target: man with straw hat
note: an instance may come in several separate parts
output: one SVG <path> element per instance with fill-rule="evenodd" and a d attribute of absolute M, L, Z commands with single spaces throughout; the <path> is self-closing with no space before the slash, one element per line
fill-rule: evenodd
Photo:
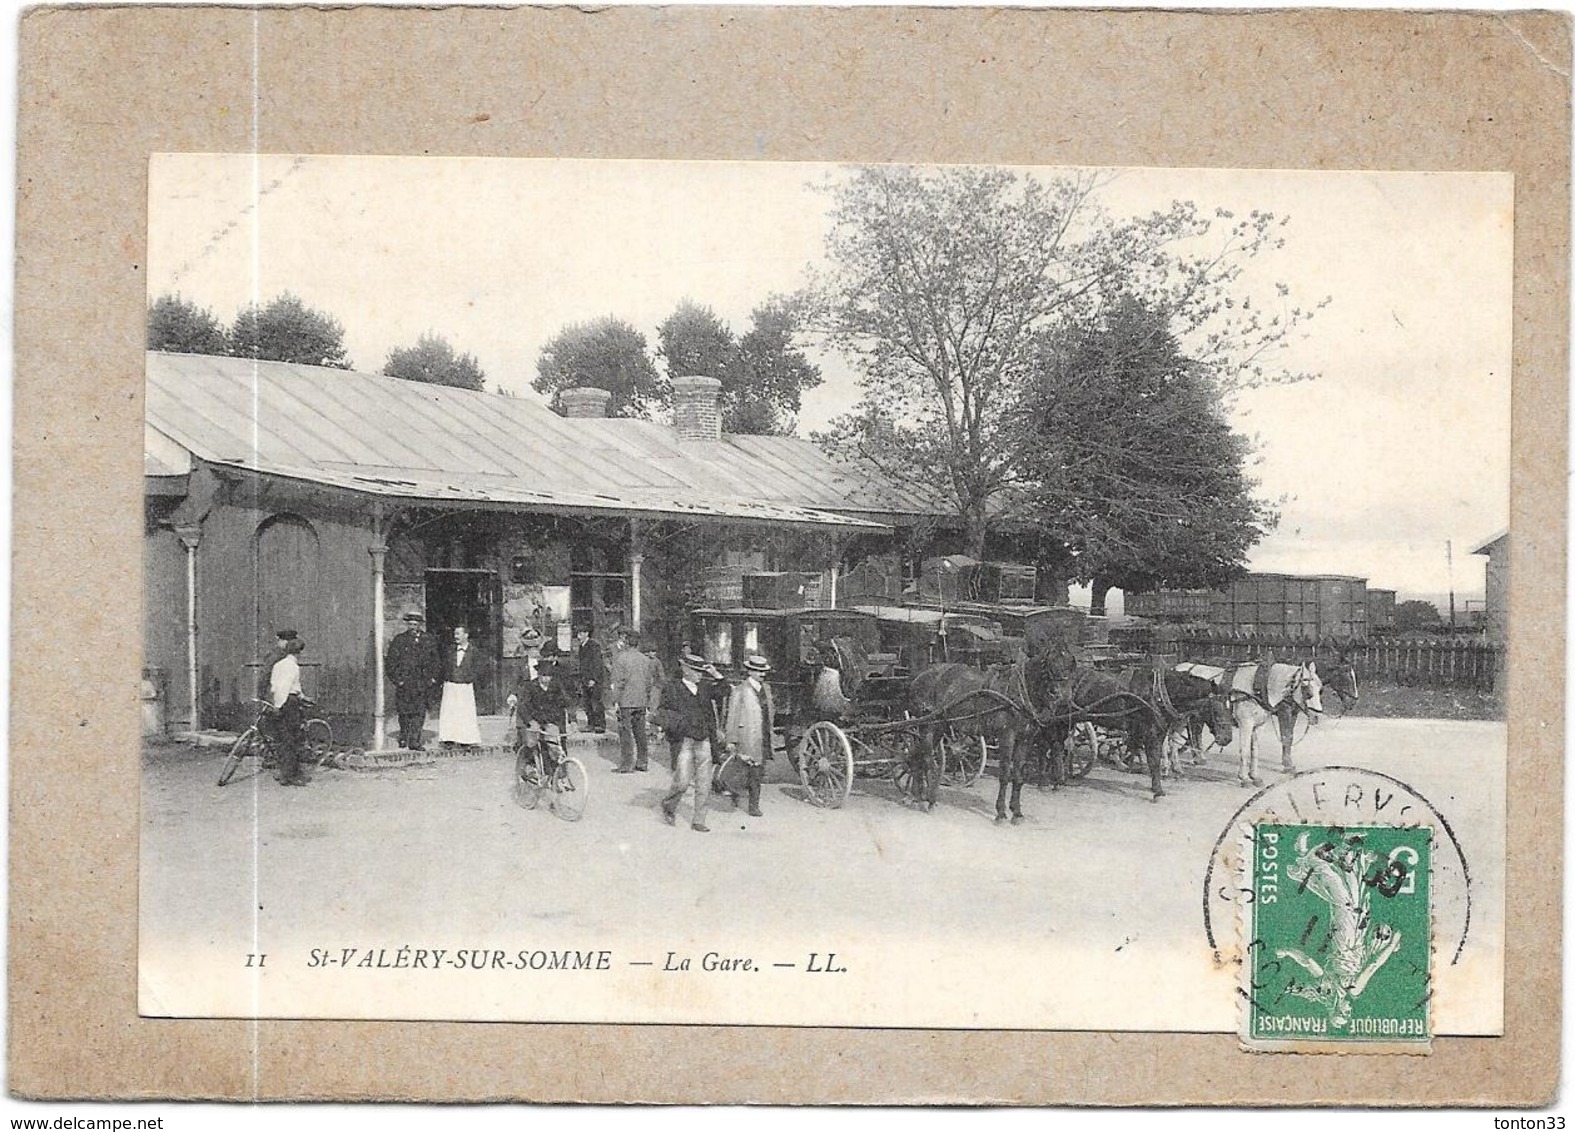
<path fill-rule="evenodd" d="M 725 736 L 726 749 L 743 763 L 746 772 L 743 781 L 747 794 L 748 814 L 753 817 L 763 816 L 759 807 L 764 771 L 764 762 L 771 757 L 775 718 L 774 702 L 770 687 L 764 679 L 772 668 L 764 656 L 756 654 L 747 658 L 744 664 L 746 679 L 733 688 L 728 704 Z"/>
<path fill-rule="evenodd" d="M 703 657 L 686 651 L 680 658 L 681 677 L 669 686 L 662 696 L 662 727 L 670 741 L 677 744 L 677 755 L 670 789 L 662 801 L 663 818 L 668 825 L 675 824 L 677 810 L 686 792 L 693 786 L 695 799 L 691 828 L 697 832 L 710 832 L 704 820 L 711 791 L 713 744 L 718 740 L 718 725 L 714 706 L 715 692 L 712 681 L 705 674 L 709 666 Z"/>

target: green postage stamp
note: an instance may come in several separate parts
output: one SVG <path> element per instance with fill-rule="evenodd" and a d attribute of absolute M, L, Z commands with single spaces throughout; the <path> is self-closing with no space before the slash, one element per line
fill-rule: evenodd
<path fill-rule="evenodd" d="M 1432 1035 L 1431 829 L 1424 827 L 1368 826 L 1339 828 L 1321 824 L 1257 823 L 1251 831 L 1252 896 L 1245 909 L 1249 934 L 1243 970 L 1243 1040 L 1253 1050 L 1426 1052 Z"/>

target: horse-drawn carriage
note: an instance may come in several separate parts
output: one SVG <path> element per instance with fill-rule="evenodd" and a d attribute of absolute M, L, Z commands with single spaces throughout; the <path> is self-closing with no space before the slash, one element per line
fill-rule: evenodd
<path fill-rule="evenodd" d="M 855 776 L 894 779 L 900 791 L 910 789 L 910 742 L 916 729 L 907 705 L 912 672 L 878 616 L 864 610 L 783 609 L 692 609 L 690 639 L 708 660 L 726 672 L 739 673 L 748 655 L 763 654 L 773 666 L 769 677 L 783 746 L 809 800 L 820 806 L 839 807 L 848 797 Z M 983 774 L 987 750 L 981 738 L 962 745 L 947 738 L 942 742 L 945 781 L 960 786 L 970 785 Z"/>

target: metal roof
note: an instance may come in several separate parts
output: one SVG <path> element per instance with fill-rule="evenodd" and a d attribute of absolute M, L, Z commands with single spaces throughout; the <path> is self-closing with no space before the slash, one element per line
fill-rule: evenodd
<path fill-rule="evenodd" d="M 917 501 L 887 486 L 852 474 L 809 442 L 792 438 L 728 436 L 718 442 L 680 442 L 671 427 L 644 421 L 561 418 L 537 402 L 348 371 L 248 359 L 148 352 L 146 420 L 152 430 L 209 463 L 386 497 L 535 509 L 796 523 L 840 527 L 880 527 L 856 516 L 927 512 Z"/>

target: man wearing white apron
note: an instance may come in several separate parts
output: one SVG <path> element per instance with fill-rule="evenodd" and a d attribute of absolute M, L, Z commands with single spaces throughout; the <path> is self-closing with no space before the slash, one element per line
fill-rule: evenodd
<path fill-rule="evenodd" d="M 466 626 L 455 626 L 454 643 L 445 656 L 445 671 L 440 710 L 438 737 L 441 743 L 477 746 L 481 743 L 473 685 L 480 670 L 481 660 L 478 649 L 472 644 Z"/>

